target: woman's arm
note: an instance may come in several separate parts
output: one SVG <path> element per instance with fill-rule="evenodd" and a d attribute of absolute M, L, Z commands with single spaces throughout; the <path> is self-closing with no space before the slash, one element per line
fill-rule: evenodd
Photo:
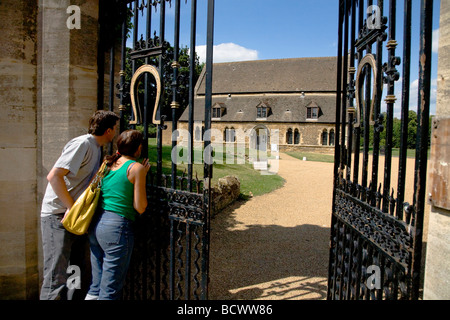
<path fill-rule="evenodd" d="M 146 182 L 146 176 L 149 169 L 148 159 L 145 159 L 142 164 L 136 163 L 131 170 L 134 176 L 134 196 L 133 205 L 137 212 L 141 214 L 144 213 L 147 207 Z"/>

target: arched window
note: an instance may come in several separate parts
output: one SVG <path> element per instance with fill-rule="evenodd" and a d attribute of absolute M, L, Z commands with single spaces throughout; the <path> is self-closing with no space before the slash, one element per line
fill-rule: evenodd
<path fill-rule="evenodd" d="M 326 146 L 327 144 L 328 146 L 328 134 L 325 128 L 324 131 L 322 133 L 322 145 Z"/>
<path fill-rule="evenodd" d="M 298 129 L 295 129 L 294 134 L 294 144 L 300 144 L 300 134 Z"/>
<path fill-rule="evenodd" d="M 289 128 L 286 135 L 286 143 L 288 144 L 292 144 L 293 142 L 293 133 L 291 128 Z"/>
<path fill-rule="evenodd" d="M 232 126 L 230 130 L 227 126 L 225 129 L 224 136 L 224 141 L 227 142 L 235 142 L 236 140 L 235 134 L 235 130 Z"/>
<path fill-rule="evenodd" d="M 236 142 L 236 136 L 234 127 L 231 127 L 230 132 L 230 140 L 228 141 L 232 142 Z"/>
<path fill-rule="evenodd" d="M 223 134 L 223 141 L 228 142 L 228 131 L 229 131 L 228 127 L 225 127 Z"/>
<path fill-rule="evenodd" d="M 201 140 L 200 131 L 200 127 L 197 126 L 195 132 L 195 139 L 196 141 L 200 141 Z"/>
<path fill-rule="evenodd" d="M 334 131 L 335 130 L 331 129 L 329 135 L 329 144 L 330 146 L 334 146 L 335 144 L 335 136 Z"/>

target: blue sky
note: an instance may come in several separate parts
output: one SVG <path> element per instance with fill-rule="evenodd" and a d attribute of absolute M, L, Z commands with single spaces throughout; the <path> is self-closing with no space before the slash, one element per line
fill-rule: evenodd
<path fill-rule="evenodd" d="M 336 56 L 337 52 L 338 26 L 338 0 L 215 0 L 214 42 L 214 63 L 223 62 L 304 57 Z M 411 78 L 411 104 L 417 105 L 417 93 L 419 33 L 419 12 L 420 0 L 413 0 L 412 51 Z M 204 61 L 206 38 L 207 0 L 198 0 L 197 45 L 197 53 Z M 435 97 L 437 72 L 437 44 L 439 29 L 439 14 L 440 0 L 434 0 L 434 7 L 433 38 L 434 44 L 432 63 L 433 67 L 432 78 L 433 83 L 432 92 L 432 114 L 435 109 L 434 101 Z M 180 41 L 182 46 L 189 46 L 189 26 L 191 0 L 181 0 L 181 26 Z M 402 56 L 402 40 L 403 0 L 397 0 L 397 37 L 398 45 L 396 54 Z M 172 7 L 167 7 L 166 40 L 173 44 L 173 32 L 174 0 L 172 0 Z M 385 10 L 384 14 L 386 17 L 389 0 L 385 0 Z M 156 16 L 152 25 L 159 26 L 158 17 Z M 400 78 L 396 91 L 400 93 L 401 83 Z"/>

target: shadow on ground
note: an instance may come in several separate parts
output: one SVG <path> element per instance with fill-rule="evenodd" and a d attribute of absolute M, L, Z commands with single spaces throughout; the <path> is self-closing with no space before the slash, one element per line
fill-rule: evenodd
<path fill-rule="evenodd" d="M 320 300 L 326 298 L 328 260 L 329 228 L 316 225 L 305 224 L 292 227 L 287 227 L 275 225 L 244 225 L 236 222 L 234 211 L 246 202 L 239 201 L 216 215 L 211 222 L 210 280 L 209 293 L 210 299 L 223 300 L 248 299 L 305 299 Z M 284 214 L 281 206 L 279 214 Z"/>

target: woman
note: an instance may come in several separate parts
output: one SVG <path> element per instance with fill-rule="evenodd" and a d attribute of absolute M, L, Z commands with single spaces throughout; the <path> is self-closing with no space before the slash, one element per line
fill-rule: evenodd
<path fill-rule="evenodd" d="M 136 130 L 127 130 L 120 134 L 117 141 L 118 150 L 116 154 L 106 157 L 107 165 L 110 170 L 102 180 L 101 201 L 97 221 L 92 224 L 89 234 L 92 270 L 92 282 L 86 300 L 115 300 L 120 299 L 122 289 L 129 265 L 134 243 L 132 224 L 138 215 L 143 213 L 147 207 L 146 186 L 146 176 L 150 166 L 147 158 L 141 163 L 135 162 L 142 152 L 143 134 Z"/>

